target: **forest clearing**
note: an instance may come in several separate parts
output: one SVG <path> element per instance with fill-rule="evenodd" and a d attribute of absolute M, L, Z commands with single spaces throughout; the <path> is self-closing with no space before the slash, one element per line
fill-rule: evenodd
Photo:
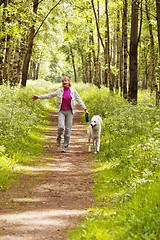
<path fill-rule="evenodd" d="M 0 239 L 27 239 L 112 240 L 160 240 L 160 234 L 160 187 L 160 110 L 159 106 L 160 92 L 160 0 L 67 0 L 12 0 L 0 0 L 0 130 Z M 87 128 L 90 123 L 85 121 L 85 114 L 89 113 L 89 119 L 94 115 L 98 115 L 102 118 L 100 151 L 97 155 L 87 152 Z M 57 119 L 58 118 L 58 138 L 60 139 L 65 119 L 65 131 L 64 138 L 66 148 L 59 148 L 60 140 L 56 139 Z M 82 109 L 78 108 L 74 119 L 71 143 L 68 149 L 74 109 L 77 101 Z M 58 110 L 58 117 L 56 113 L 56 106 Z"/>

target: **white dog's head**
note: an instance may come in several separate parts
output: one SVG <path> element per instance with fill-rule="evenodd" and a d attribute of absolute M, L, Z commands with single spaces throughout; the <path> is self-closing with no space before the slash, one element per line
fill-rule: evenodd
<path fill-rule="evenodd" d="M 91 124 L 92 128 L 96 126 L 96 125 L 100 125 L 102 122 L 102 118 L 98 115 L 94 115 L 91 120 Z"/>

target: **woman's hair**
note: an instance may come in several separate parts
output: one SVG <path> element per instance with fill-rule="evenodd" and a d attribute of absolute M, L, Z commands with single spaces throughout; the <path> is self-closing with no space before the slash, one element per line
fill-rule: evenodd
<path fill-rule="evenodd" d="M 71 87 L 71 85 L 70 80 L 68 76 L 63 76 L 61 80 L 64 80 L 62 79 L 67 80 L 68 80 L 69 84 L 69 87 Z"/>

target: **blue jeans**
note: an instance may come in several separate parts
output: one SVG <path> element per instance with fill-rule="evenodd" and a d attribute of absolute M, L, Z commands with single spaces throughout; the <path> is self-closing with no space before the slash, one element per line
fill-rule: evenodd
<path fill-rule="evenodd" d="M 62 110 L 58 112 L 58 133 L 57 142 L 61 143 L 60 142 L 61 140 L 61 136 L 63 133 L 64 131 L 64 141 L 62 149 L 63 148 L 65 151 L 68 148 L 71 134 L 72 123 L 73 119 L 73 115 L 71 110 L 67 110 L 67 111 Z"/>

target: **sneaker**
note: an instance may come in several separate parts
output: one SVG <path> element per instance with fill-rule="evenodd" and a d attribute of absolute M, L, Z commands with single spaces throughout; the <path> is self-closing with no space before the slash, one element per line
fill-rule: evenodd
<path fill-rule="evenodd" d="M 58 140 L 56 144 L 57 146 L 58 148 L 60 146 L 60 142 Z"/>
<path fill-rule="evenodd" d="M 64 149 L 63 148 L 61 152 L 63 153 L 67 150 Z"/>

